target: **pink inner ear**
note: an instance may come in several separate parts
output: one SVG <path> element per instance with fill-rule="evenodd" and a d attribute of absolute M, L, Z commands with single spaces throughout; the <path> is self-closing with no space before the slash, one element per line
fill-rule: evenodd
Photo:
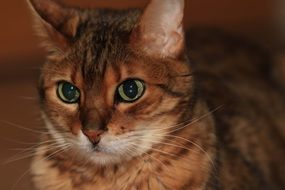
<path fill-rule="evenodd" d="M 150 4 L 148 5 L 141 18 L 138 28 L 133 32 L 132 39 L 133 45 L 137 46 L 148 54 L 159 57 L 167 57 L 176 58 L 180 55 L 183 50 L 184 44 L 184 35 L 182 21 L 183 23 L 184 0 L 152 0 Z"/>

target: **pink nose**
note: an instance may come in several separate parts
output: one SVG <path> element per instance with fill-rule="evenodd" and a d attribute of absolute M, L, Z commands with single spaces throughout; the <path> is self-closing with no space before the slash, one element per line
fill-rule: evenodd
<path fill-rule="evenodd" d="M 104 132 L 103 130 L 92 130 L 88 129 L 90 130 L 83 130 L 83 133 L 86 135 L 93 145 L 97 145 L 99 143 L 101 136 Z"/>

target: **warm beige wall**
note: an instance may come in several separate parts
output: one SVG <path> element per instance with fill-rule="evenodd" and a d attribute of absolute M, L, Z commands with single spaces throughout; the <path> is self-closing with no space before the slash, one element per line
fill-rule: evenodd
<path fill-rule="evenodd" d="M 185 21 L 187 25 L 211 25 L 234 28 L 243 28 L 245 29 L 250 26 L 255 26 L 261 23 L 265 23 L 272 16 L 274 0 L 186 0 L 186 12 Z M 0 8 L 0 21 L 1 25 L 0 36 L 0 64 L 3 63 L 3 58 L 20 59 L 27 56 L 32 56 L 39 52 L 41 52 L 36 44 L 38 40 L 34 37 L 31 25 L 31 18 L 25 0 L 2 0 Z M 67 0 L 74 4 L 80 4 L 86 6 L 90 6 L 94 7 L 98 6 L 123 8 L 130 7 L 144 6 L 148 0 Z"/>

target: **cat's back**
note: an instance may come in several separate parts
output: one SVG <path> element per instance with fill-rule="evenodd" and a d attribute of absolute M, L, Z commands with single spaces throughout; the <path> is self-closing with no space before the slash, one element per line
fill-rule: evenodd
<path fill-rule="evenodd" d="M 250 42 L 233 37 L 216 31 L 199 29 L 190 31 L 189 35 L 191 40 L 187 42 L 189 45 L 190 58 L 196 78 L 198 97 L 203 97 L 208 104 L 209 108 L 213 111 L 219 142 L 219 147 L 226 156 L 220 156 L 223 170 L 234 172 L 236 170 L 230 169 L 235 162 L 230 163 L 230 160 L 238 160 L 251 168 L 252 172 L 259 176 L 272 187 L 275 187 L 270 184 L 281 184 L 285 187 L 284 182 L 285 164 L 283 163 L 285 142 L 285 130 L 283 126 L 285 122 L 285 98 L 272 79 L 270 75 L 271 59 L 269 55 L 256 45 Z M 222 178 L 229 178 L 222 175 Z M 236 168 L 238 172 L 241 168 Z"/>

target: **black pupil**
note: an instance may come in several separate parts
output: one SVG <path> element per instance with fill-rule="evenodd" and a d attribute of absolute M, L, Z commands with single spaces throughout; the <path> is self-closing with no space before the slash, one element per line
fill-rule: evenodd
<path fill-rule="evenodd" d="M 136 98 L 136 97 L 138 94 L 138 87 L 135 81 L 131 80 L 127 81 L 126 81 L 123 86 L 123 89 L 125 94 L 128 98 L 132 99 Z"/>
<path fill-rule="evenodd" d="M 64 83 L 62 87 L 62 92 L 66 99 L 71 101 L 75 99 L 76 97 L 77 91 L 76 86 L 75 88 L 72 84 L 68 83 Z"/>

